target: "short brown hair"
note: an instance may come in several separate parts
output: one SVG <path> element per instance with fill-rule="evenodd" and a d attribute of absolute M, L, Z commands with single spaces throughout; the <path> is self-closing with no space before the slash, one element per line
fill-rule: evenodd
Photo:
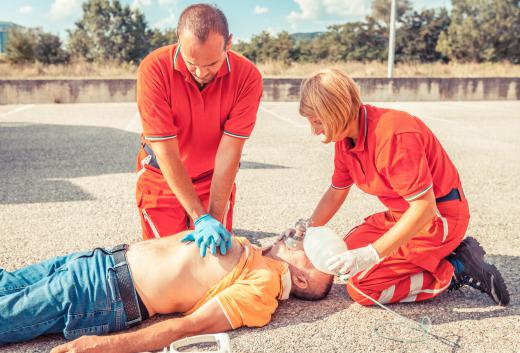
<path fill-rule="evenodd" d="M 315 273 L 311 275 L 310 273 L 305 273 L 308 281 L 308 286 L 305 288 L 300 288 L 293 284 L 293 289 L 291 292 L 292 296 L 298 299 L 309 301 L 315 301 L 320 300 L 326 297 L 329 293 L 332 287 L 333 281 L 333 276 L 320 272 L 319 274 Z"/>
<path fill-rule="evenodd" d="M 300 105 L 299 110 L 301 115 L 307 117 L 317 118 L 321 121 L 325 138 L 324 143 L 328 143 L 343 133 L 351 122 L 358 118 L 361 105 L 361 100 L 359 90 L 354 81 L 347 75 L 341 71 L 336 69 L 328 69 L 319 72 L 304 81 L 301 86 L 300 93 Z"/>
<path fill-rule="evenodd" d="M 224 40 L 224 44 L 228 42 L 229 34 L 228 22 L 223 12 L 214 5 L 199 3 L 187 7 L 180 15 L 177 27 L 177 36 L 179 37 L 183 32 L 187 30 L 194 34 L 201 42 L 205 42 L 207 39 L 210 32 L 215 32 L 223 36 Z"/>

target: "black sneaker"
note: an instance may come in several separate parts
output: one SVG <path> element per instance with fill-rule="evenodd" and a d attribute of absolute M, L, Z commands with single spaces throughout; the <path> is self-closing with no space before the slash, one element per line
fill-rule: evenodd
<path fill-rule="evenodd" d="M 497 304 L 504 306 L 508 304 L 510 300 L 510 296 L 502 276 L 498 270 L 494 265 L 487 263 L 484 259 L 485 252 L 477 240 L 471 237 L 467 237 L 455 250 L 448 258 L 451 262 L 459 260 L 464 267 L 462 271 L 454 274 L 454 281 L 449 290 L 457 290 L 463 286 L 467 285 L 488 294 Z"/>

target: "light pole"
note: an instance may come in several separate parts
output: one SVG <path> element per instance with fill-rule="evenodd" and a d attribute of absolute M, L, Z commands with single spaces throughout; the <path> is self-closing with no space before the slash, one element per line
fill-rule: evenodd
<path fill-rule="evenodd" d="M 389 30 L 389 41 L 388 56 L 388 60 L 387 77 L 392 79 L 393 74 L 395 55 L 395 35 L 396 9 L 397 5 L 396 4 L 397 0 L 391 0 L 391 12 Z"/>

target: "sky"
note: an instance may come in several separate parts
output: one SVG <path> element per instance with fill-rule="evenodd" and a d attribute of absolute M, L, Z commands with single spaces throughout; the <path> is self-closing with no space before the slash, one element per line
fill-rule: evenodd
<path fill-rule="evenodd" d="M 273 34 L 285 30 L 290 33 L 305 32 L 325 31 L 328 26 L 362 19 L 369 14 L 371 0 L 212 0 L 208 1 L 215 4 L 226 14 L 234 41 L 242 40 L 247 41 L 254 35 L 266 30 Z M 65 40 L 67 36 L 65 30 L 74 28 L 74 23 L 81 18 L 82 14 L 81 4 L 83 0 L 0 0 L 0 21 L 10 21 L 26 27 L 41 27 L 44 31 L 58 34 Z M 175 27 L 180 13 L 188 5 L 204 1 L 174 0 L 120 0 L 123 4 L 138 8 L 144 13 L 148 24 L 152 27 L 163 29 Z M 414 9 L 431 8 L 443 6 L 450 7 L 452 0 L 411 0 Z"/>

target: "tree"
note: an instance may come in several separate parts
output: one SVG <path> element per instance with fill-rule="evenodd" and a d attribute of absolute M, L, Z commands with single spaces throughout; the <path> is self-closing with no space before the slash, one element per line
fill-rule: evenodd
<path fill-rule="evenodd" d="M 9 39 L 6 48 L 6 60 L 10 63 L 15 64 L 19 64 L 30 63 L 35 61 L 35 57 L 36 37 L 33 30 L 28 29 L 16 28 L 11 28 L 8 33 L 8 37 Z"/>
<path fill-rule="evenodd" d="M 150 50 L 149 37 L 150 33 L 147 29 L 147 25 L 143 14 L 138 10 L 132 10 L 128 5 L 122 6 L 119 0 L 89 0 L 82 4 L 83 12 L 83 17 L 75 24 L 75 28 L 69 32 L 69 49 L 72 55 L 82 57 L 89 61 L 103 62 L 113 60 L 121 62 L 139 62 Z"/>
<path fill-rule="evenodd" d="M 59 36 L 52 34 L 43 32 L 39 32 L 37 36 L 37 42 L 35 48 L 35 56 L 36 60 L 44 64 L 58 64 L 67 63 L 69 60 L 69 55 L 62 47 L 62 43 Z"/>
<path fill-rule="evenodd" d="M 378 22 L 388 28 L 389 26 L 391 10 L 391 0 L 373 0 L 371 4 L 371 17 Z M 412 6 L 409 0 L 397 0 L 396 17 L 396 21 L 401 22 L 404 15 L 408 14 L 412 10 Z"/>
<path fill-rule="evenodd" d="M 273 39 L 272 52 L 269 54 L 272 59 L 280 61 L 287 65 L 291 64 L 295 59 L 294 55 L 295 53 L 294 48 L 295 44 L 294 39 L 292 39 L 287 31 L 283 31 L 278 34 L 276 38 Z"/>
<path fill-rule="evenodd" d="M 488 61 L 509 60 L 514 63 L 520 63 L 520 26 L 520 12 L 518 0 L 453 0 L 453 4 L 450 27 L 440 34 L 437 50 L 452 60 L 481 62 Z"/>
<path fill-rule="evenodd" d="M 175 27 L 170 29 L 167 29 L 163 31 L 159 29 L 154 29 L 150 30 L 149 34 L 148 34 L 150 46 L 150 50 L 153 50 L 157 48 L 171 44 L 176 43 L 178 40 Z"/>
<path fill-rule="evenodd" d="M 328 52 L 327 59 L 334 61 L 363 61 L 384 60 L 386 55 L 386 47 L 387 40 L 385 36 L 386 29 L 379 24 L 374 18 L 367 17 L 365 22 L 351 22 L 340 25 L 335 25 L 328 27 L 328 30 L 321 39 L 324 46 L 328 48 Z"/>
<path fill-rule="evenodd" d="M 397 33 L 396 46 L 396 57 L 397 61 L 407 61 L 430 62 L 447 59 L 446 57 L 436 50 L 436 47 L 440 34 L 447 29 L 450 23 L 450 18 L 448 12 L 444 7 L 439 10 L 429 9 L 425 9 L 420 12 L 415 11 L 404 16 L 403 18 L 402 25 Z"/>

